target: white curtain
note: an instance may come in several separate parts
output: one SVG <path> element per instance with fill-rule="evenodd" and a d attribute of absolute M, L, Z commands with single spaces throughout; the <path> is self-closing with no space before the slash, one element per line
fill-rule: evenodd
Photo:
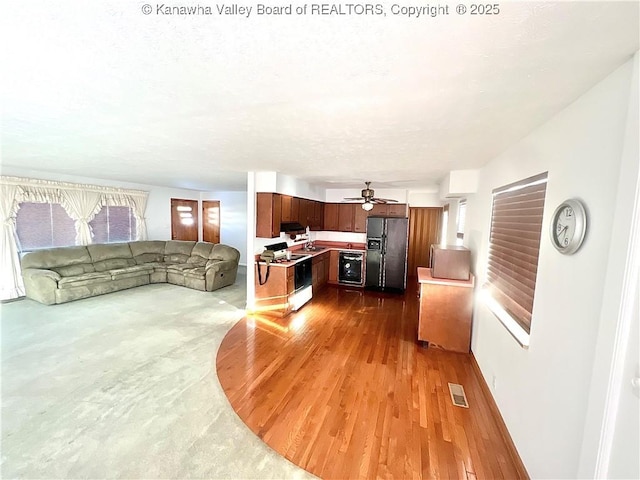
<path fill-rule="evenodd" d="M 81 190 L 61 190 L 61 204 L 70 217 L 75 221 L 76 237 L 75 245 L 87 245 L 92 243 L 92 231 L 89 222 L 92 220 L 102 207 L 102 196 L 100 192 Z"/>
<path fill-rule="evenodd" d="M 6 300 L 24 296 L 25 292 L 20 269 L 20 263 L 16 241 L 16 225 L 15 221 L 21 194 L 21 190 L 19 186 L 13 185 L 0 185 L 0 218 L 3 223 L 1 238 L 0 253 L 0 300 Z"/>
<path fill-rule="evenodd" d="M 137 230 L 136 231 L 136 240 L 147 240 L 147 230 L 145 214 L 148 196 L 148 194 L 143 195 L 131 195 L 132 203 L 131 207 L 136 221 Z"/>

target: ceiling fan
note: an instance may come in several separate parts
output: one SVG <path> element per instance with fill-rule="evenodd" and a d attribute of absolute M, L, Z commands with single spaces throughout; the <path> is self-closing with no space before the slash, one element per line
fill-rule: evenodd
<path fill-rule="evenodd" d="M 366 180 L 366 188 L 361 191 L 361 197 L 347 197 L 343 200 L 350 201 L 363 201 L 362 207 L 365 211 L 369 211 L 373 209 L 374 204 L 384 204 L 392 202 L 397 202 L 397 200 L 380 198 L 374 197 L 375 192 L 370 187 L 371 182 Z"/>

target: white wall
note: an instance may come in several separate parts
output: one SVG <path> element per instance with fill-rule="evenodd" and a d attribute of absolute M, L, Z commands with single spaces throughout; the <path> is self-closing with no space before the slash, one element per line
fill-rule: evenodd
<path fill-rule="evenodd" d="M 148 239 L 167 240 L 171 238 L 171 207 L 170 202 L 171 198 L 199 200 L 200 192 L 192 190 L 181 189 L 141 184 L 106 180 L 83 176 L 57 174 L 44 171 L 2 166 L 2 174 L 6 175 L 57 181 L 92 184 L 96 185 L 143 190 L 149 192 L 146 213 Z"/>
<path fill-rule="evenodd" d="M 240 251 L 240 264 L 247 265 L 247 242 L 246 244 L 248 219 L 247 214 L 247 193 L 235 191 L 218 191 L 216 192 L 203 192 L 201 195 L 201 200 L 216 200 L 220 201 L 220 243 L 232 246 Z"/>
<path fill-rule="evenodd" d="M 441 207 L 444 203 L 440 199 L 439 194 L 437 188 L 435 188 L 431 191 L 423 191 L 409 190 L 407 195 L 408 201 L 410 207 Z"/>
<path fill-rule="evenodd" d="M 630 97 L 632 62 L 628 62 L 550 120 L 481 169 L 477 194 L 468 196 L 465 244 L 471 248 L 480 286 L 486 278 L 492 189 L 548 170 L 548 182 L 529 350 L 523 349 L 484 305 L 476 301 L 473 326 L 472 349 L 489 386 L 495 381 L 494 396 L 511 435 L 530 475 L 534 478 L 575 478 L 578 474 L 582 443 L 607 265 L 607 254 L 612 241 L 611 230 L 617 199 L 616 192 L 621 165 L 621 155 Z M 551 245 L 548 234 L 550 217 L 559 202 L 576 196 L 585 202 L 589 219 L 588 233 L 582 248 L 572 256 L 561 255 Z"/>

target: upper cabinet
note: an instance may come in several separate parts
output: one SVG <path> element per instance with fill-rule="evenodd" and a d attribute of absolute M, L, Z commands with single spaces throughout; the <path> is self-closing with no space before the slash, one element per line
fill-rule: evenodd
<path fill-rule="evenodd" d="M 281 222 L 291 222 L 297 220 L 292 215 L 292 203 L 293 197 L 286 195 L 281 195 Z"/>
<path fill-rule="evenodd" d="M 263 238 L 274 238 L 280 236 L 280 225 L 282 221 L 282 206 L 281 195 L 276 193 L 264 193 L 260 192 L 256 194 L 256 236 Z"/>
<path fill-rule="evenodd" d="M 308 227 L 312 230 L 338 231 L 362 233 L 366 233 L 366 220 L 368 216 L 396 216 L 403 217 L 407 215 L 407 204 L 375 204 L 372 210 L 368 212 L 362 209 L 360 203 L 328 203 L 275 193 L 265 193 L 259 192 L 257 196 L 257 209 L 256 236 L 266 238 L 274 238 L 280 235 L 280 222 L 299 222 L 304 228 Z"/>
<path fill-rule="evenodd" d="M 324 206 L 324 230 L 331 231 L 339 231 L 338 214 L 338 210 L 339 204 L 335 203 L 326 203 Z"/>
<path fill-rule="evenodd" d="M 342 203 L 338 205 L 338 230 L 344 232 L 354 232 L 354 226 L 355 204 L 346 203 Z"/>

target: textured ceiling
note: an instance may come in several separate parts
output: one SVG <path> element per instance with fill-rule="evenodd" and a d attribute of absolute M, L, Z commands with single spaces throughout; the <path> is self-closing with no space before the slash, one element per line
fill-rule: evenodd
<path fill-rule="evenodd" d="M 451 4 L 448 16 L 409 18 L 392 15 L 390 3 L 383 3 L 387 16 L 258 16 L 254 10 L 249 18 L 218 16 L 215 3 L 176 4 L 210 6 L 214 15 L 184 16 L 158 14 L 154 2 L 150 16 L 141 12 L 143 2 L 125 1 L 19 1 L 2 4 L 2 164 L 100 178 L 199 189 L 241 189 L 248 170 L 280 171 L 326 187 L 361 186 L 362 180 L 373 180 L 375 187 L 418 188 L 432 185 L 452 169 L 478 168 L 571 102 L 629 58 L 639 48 L 638 2 L 503 2 L 498 16 L 457 15 Z"/>

